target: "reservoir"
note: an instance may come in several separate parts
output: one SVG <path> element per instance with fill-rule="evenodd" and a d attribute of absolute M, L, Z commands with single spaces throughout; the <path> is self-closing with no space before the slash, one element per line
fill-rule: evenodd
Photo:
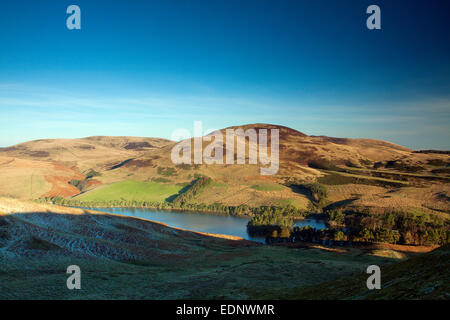
<path fill-rule="evenodd" d="M 266 239 L 262 237 L 250 236 L 247 232 L 247 224 L 250 219 L 249 217 L 240 217 L 218 214 L 202 213 L 178 211 L 161 211 L 153 209 L 143 208 L 95 208 L 94 210 L 108 213 L 140 218 L 163 223 L 169 226 L 194 231 L 220 234 L 236 236 L 250 240 L 264 243 Z M 296 221 L 295 226 L 310 226 L 317 229 L 326 229 L 325 221 L 313 218 L 307 218 L 303 220 Z"/>

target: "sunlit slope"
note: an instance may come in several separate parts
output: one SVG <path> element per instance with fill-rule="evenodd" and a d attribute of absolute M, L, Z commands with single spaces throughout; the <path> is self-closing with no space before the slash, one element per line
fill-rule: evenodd
<path fill-rule="evenodd" d="M 109 170 L 122 162 L 135 157 L 145 152 L 152 151 L 170 143 L 169 140 L 154 138 L 124 137 L 108 137 L 93 137 L 77 139 L 49 139 L 32 141 L 5 148 L 0 148 L 0 195 L 31 199 L 42 197 L 54 197 L 58 196 L 71 197 L 80 193 L 79 189 L 69 183 L 72 180 L 85 180 L 90 171 L 94 170 L 98 173 Z M 94 188 L 102 184 L 100 175 L 94 179 L 87 182 L 87 189 Z"/>
<path fill-rule="evenodd" d="M 76 139 L 47 139 L 31 141 L 5 148 L 0 148 L 0 156 L 6 156 L 43 161 L 54 161 L 69 167 L 75 167 L 82 172 L 89 169 L 95 169 L 99 170 L 106 169 L 127 159 L 133 158 L 146 151 L 152 151 L 170 143 L 169 140 L 157 138 L 124 137 L 96 136 L 92 137 Z"/>
<path fill-rule="evenodd" d="M 308 167 L 308 161 L 316 159 L 326 159 L 342 163 L 348 160 L 357 162 L 366 161 L 372 162 L 387 158 L 392 159 L 403 157 L 411 154 L 411 150 L 388 142 L 365 139 L 348 139 L 308 136 L 298 131 L 286 127 L 267 124 L 255 124 L 223 129 L 223 134 L 228 129 L 254 130 L 258 133 L 260 129 L 268 129 L 269 137 L 268 147 L 270 152 L 271 129 L 279 129 L 280 153 L 280 169 L 276 175 L 287 175 L 313 179 L 322 174 L 313 168 Z M 129 161 L 112 171 L 107 173 L 111 179 L 118 179 L 132 173 L 136 177 L 147 178 L 157 176 L 158 167 L 177 167 L 172 163 L 171 154 L 175 142 L 155 150 L 151 150 Z M 233 181 L 260 175 L 260 165 L 240 165 L 234 164 L 210 165 L 202 164 L 189 167 L 179 171 L 167 179 L 174 180 L 187 180 L 192 171 L 219 179 Z M 236 155 L 235 148 L 224 143 L 224 155 L 229 151 Z M 203 141 L 203 151 L 211 142 Z M 246 148 L 246 163 L 248 163 L 248 142 Z"/>
<path fill-rule="evenodd" d="M 363 167 L 367 166 L 371 167 L 375 162 L 407 158 L 424 160 L 424 155 L 412 153 L 410 149 L 391 143 L 383 141 L 366 139 L 352 139 L 308 136 L 295 130 L 286 127 L 266 124 L 255 124 L 223 129 L 223 134 L 228 129 L 254 130 L 258 133 L 260 129 L 268 129 L 268 148 L 270 153 L 271 129 L 279 129 L 279 154 L 280 162 L 279 169 L 275 176 L 293 176 L 305 179 L 314 179 L 324 174 L 308 165 L 310 162 L 318 159 L 330 161 L 338 165 L 344 165 L 350 162 Z M 187 180 L 190 174 L 195 173 L 203 174 L 222 181 L 241 181 L 261 174 L 260 169 L 263 165 L 248 165 L 248 140 L 246 146 L 246 164 L 217 164 L 209 165 L 205 164 L 197 165 L 185 166 L 177 168 L 172 162 L 171 153 L 175 142 L 155 150 L 149 151 L 121 165 L 107 174 L 110 180 L 119 179 L 129 174 L 143 178 L 150 178 L 158 175 L 158 167 L 171 167 L 177 169 L 176 173 L 167 178 L 173 181 Z M 227 145 L 224 141 L 223 146 L 224 154 L 231 152 L 236 159 L 237 153 L 234 146 Z M 203 152 L 210 142 L 203 141 Z"/>
<path fill-rule="evenodd" d="M 282 184 L 282 181 L 265 179 L 250 178 L 237 184 L 233 184 L 220 182 L 215 182 L 207 187 L 195 198 L 193 202 L 210 204 L 217 203 L 223 203 L 229 205 L 236 206 L 244 204 L 253 207 L 264 205 L 269 206 L 282 206 L 291 205 L 303 210 L 308 207 L 309 201 L 307 196 L 295 192 L 290 188 Z"/>
<path fill-rule="evenodd" d="M 66 167 L 60 164 L 44 161 L 29 160 L 0 156 L 0 195 L 26 199 L 32 199 L 44 196 L 52 197 L 57 196 L 69 197 L 78 194 L 79 190 L 68 183 L 73 179 L 84 179 L 84 176 L 75 170 Z"/>
<path fill-rule="evenodd" d="M 201 176 L 210 177 L 214 182 L 197 195 L 193 202 L 209 204 L 220 203 L 227 205 L 247 204 L 251 206 L 291 204 L 299 208 L 308 208 L 311 204 L 310 195 L 286 185 L 286 178 L 306 183 L 317 182 L 325 186 L 328 192 L 327 206 L 332 204 L 358 207 L 393 208 L 403 208 L 410 207 L 442 214 L 449 213 L 450 196 L 448 186 L 450 179 L 447 172 L 450 161 L 449 155 L 443 154 L 413 153 L 410 149 L 388 142 L 368 139 L 354 139 L 311 136 L 286 127 L 268 124 L 252 124 L 222 129 L 223 134 L 228 129 L 254 130 L 258 133 L 267 128 L 269 152 L 272 139 L 270 129 L 279 129 L 280 161 L 278 173 L 262 177 L 260 169 L 265 165 L 248 163 L 248 142 L 246 142 L 246 164 L 190 164 L 176 165 L 172 162 L 171 154 L 176 142 L 152 138 L 118 137 L 94 137 L 79 139 L 37 140 L 0 150 L 0 155 L 5 154 L 12 158 L 39 163 L 50 163 L 54 166 L 62 166 L 74 172 L 72 176 L 55 172 L 51 175 L 45 169 L 31 174 L 25 165 L 15 170 L 13 164 L 4 167 L 2 174 L 9 180 L 0 180 L 0 194 L 32 198 L 61 195 L 67 197 L 75 196 L 79 199 L 150 199 L 163 201 L 171 195 Z M 85 187 L 80 190 L 69 184 L 70 179 L 85 180 Z M 236 147 L 223 143 L 224 155 L 229 151 L 237 157 Z M 123 181 L 135 181 L 134 186 L 123 188 Z M 208 146 L 210 141 L 203 141 L 203 152 Z M 96 176 L 89 177 L 90 170 L 95 170 Z M 318 167 L 317 162 L 328 163 Z M 157 188 L 147 187 L 156 183 Z M 137 188 L 142 188 L 142 192 L 138 193 Z"/>
<path fill-rule="evenodd" d="M 253 124 L 226 129 L 256 130 L 267 129 L 269 133 L 269 147 L 271 142 L 270 129 L 279 129 L 280 153 L 280 167 L 277 174 L 270 176 L 261 176 L 260 169 L 261 165 L 248 165 L 248 142 L 246 146 L 246 164 L 174 165 L 171 159 L 171 153 L 175 143 L 145 153 L 124 163 L 112 170 L 105 171 L 100 179 L 104 184 L 124 179 L 147 180 L 157 179 L 167 184 L 189 183 L 197 176 L 202 175 L 212 178 L 214 182 L 193 200 L 199 203 L 220 203 L 230 205 L 246 204 L 251 206 L 291 204 L 299 208 L 307 208 L 310 202 L 308 195 L 283 185 L 286 177 L 308 182 L 318 181 L 327 188 L 329 197 L 327 204 L 347 200 L 351 201 L 356 206 L 374 206 L 382 208 L 403 207 L 411 207 L 434 211 L 447 210 L 449 201 L 445 198 L 448 191 L 444 180 L 434 181 L 431 171 L 439 167 L 429 165 L 430 161 L 446 164 L 450 159 L 448 155 L 414 153 L 409 149 L 389 142 L 367 139 L 354 139 L 308 136 L 298 131 L 286 127 L 266 124 Z M 410 182 L 412 174 L 394 169 L 375 170 L 374 174 L 363 171 L 372 169 L 377 162 L 386 163 L 390 161 L 399 161 L 402 165 L 414 168 L 423 166 L 423 175 L 428 175 L 431 179 L 420 179 Z M 311 166 L 311 163 L 324 160 L 334 165 L 330 170 L 324 170 Z M 230 150 L 236 155 L 236 150 L 224 143 L 224 154 Z M 351 173 L 333 171 L 341 168 L 352 169 Z M 425 198 L 421 192 L 424 187 L 428 190 Z M 254 186 L 262 183 L 267 184 L 267 188 Z M 210 142 L 203 141 L 203 151 Z M 395 171 L 393 176 L 389 171 Z"/>
<path fill-rule="evenodd" d="M 323 137 L 312 137 L 295 130 L 286 127 L 266 124 L 255 124 L 228 128 L 232 129 L 254 130 L 258 133 L 260 128 L 269 129 L 269 153 L 270 149 L 271 134 L 270 129 L 278 129 L 280 145 L 280 167 L 276 177 L 285 175 L 313 179 L 323 174 L 308 165 L 308 161 L 316 159 L 328 159 L 343 163 L 349 159 L 357 161 L 368 161 L 373 162 L 386 157 L 390 159 L 404 156 L 411 153 L 409 149 L 386 142 L 375 140 L 359 139 L 342 139 Z M 178 167 L 173 164 L 171 155 L 175 142 L 157 149 L 148 151 L 122 164 L 113 170 L 105 173 L 101 181 L 108 182 L 123 179 L 128 175 L 145 180 L 159 175 L 158 168 L 172 167 L 176 169 L 176 173 L 164 178 L 177 182 L 189 180 L 194 173 L 206 175 L 224 182 L 234 184 L 245 179 L 250 179 L 261 174 L 260 169 L 261 165 L 248 165 L 248 142 L 246 148 L 246 164 L 219 164 L 209 165 L 205 164 L 186 166 Z M 235 147 L 223 143 L 224 155 L 229 151 L 236 155 Z M 203 141 L 203 151 L 211 142 Z M 221 131 L 226 133 L 226 128 Z"/>

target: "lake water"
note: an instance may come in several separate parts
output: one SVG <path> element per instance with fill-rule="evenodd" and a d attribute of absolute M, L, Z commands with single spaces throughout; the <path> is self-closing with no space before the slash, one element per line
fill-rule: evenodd
<path fill-rule="evenodd" d="M 250 218 L 216 214 L 188 212 L 170 211 L 159 211 L 154 209 L 142 208 L 95 208 L 95 210 L 103 212 L 141 218 L 164 223 L 170 226 L 199 232 L 212 233 L 236 236 L 246 239 L 265 243 L 265 238 L 250 236 L 247 232 L 247 224 Z M 313 218 L 308 218 L 304 220 L 297 221 L 295 225 L 300 226 L 310 226 L 319 229 L 326 229 L 325 221 Z"/>

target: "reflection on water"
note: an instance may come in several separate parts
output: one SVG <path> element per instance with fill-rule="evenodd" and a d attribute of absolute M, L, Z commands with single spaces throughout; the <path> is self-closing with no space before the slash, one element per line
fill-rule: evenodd
<path fill-rule="evenodd" d="M 261 237 L 250 236 L 247 232 L 247 224 L 250 219 L 247 217 L 238 217 L 226 215 L 189 212 L 159 211 L 154 209 L 142 208 L 97 208 L 94 210 L 110 213 L 146 219 L 167 224 L 168 226 L 201 232 L 221 234 L 236 236 L 246 239 L 264 243 L 265 239 Z M 324 221 L 312 218 L 308 218 L 296 223 L 297 226 L 310 226 L 320 230 L 326 228 Z"/>

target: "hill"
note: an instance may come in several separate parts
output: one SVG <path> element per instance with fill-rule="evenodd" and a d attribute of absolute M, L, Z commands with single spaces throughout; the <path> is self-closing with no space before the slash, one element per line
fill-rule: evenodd
<path fill-rule="evenodd" d="M 58 196 L 69 197 L 79 194 L 80 190 L 68 183 L 72 180 L 84 181 L 91 172 L 101 172 L 109 169 L 131 158 L 137 157 L 144 152 L 157 149 L 170 143 L 169 140 L 154 138 L 124 137 L 102 137 L 98 136 L 78 139 L 48 139 L 31 141 L 5 148 L 0 148 L 0 182 L 0 194 L 23 199 L 33 199 L 41 197 L 54 197 Z M 93 179 L 87 184 L 87 188 L 101 185 L 100 180 Z"/>
<path fill-rule="evenodd" d="M 173 165 L 171 159 L 171 152 L 175 142 L 156 150 L 147 152 L 109 171 L 102 173 L 100 180 L 104 183 L 112 183 L 126 179 L 145 181 L 156 181 L 171 185 L 186 185 L 199 176 L 206 176 L 212 178 L 214 182 L 197 195 L 193 201 L 198 203 L 259 206 L 264 205 L 277 206 L 292 205 L 305 210 L 311 207 L 311 199 L 307 193 L 286 184 L 287 179 L 305 183 L 317 181 L 325 186 L 329 192 L 325 205 L 350 206 L 359 208 L 372 207 L 382 209 L 399 207 L 406 208 L 410 207 L 439 214 L 450 211 L 448 177 L 445 173 L 434 173 L 435 169 L 445 167 L 450 161 L 449 155 L 419 154 L 409 149 L 389 142 L 367 139 L 354 139 L 310 136 L 287 127 L 265 124 L 250 124 L 221 130 L 224 134 L 227 129 L 255 129 L 257 133 L 261 129 L 280 129 L 280 168 L 278 174 L 271 176 L 260 176 L 259 165 L 239 164 L 229 165 L 225 164 Z M 203 142 L 203 150 L 207 146 L 209 142 Z M 224 149 L 230 148 L 225 144 Z"/>
<path fill-rule="evenodd" d="M 74 169 L 65 166 L 56 162 L 42 161 L 0 156 L 0 194 L 4 196 L 10 196 L 25 199 L 33 199 L 41 197 L 53 197 L 57 196 L 70 197 L 78 194 L 79 190 L 74 186 L 67 183 L 73 179 L 84 179 L 84 175 Z"/>
<path fill-rule="evenodd" d="M 321 183 L 327 190 L 327 196 L 321 207 L 334 208 L 370 208 L 374 211 L 395 208 L 414 209 L 447 217 L 450 211 L 449 174 L 450 154 L 417 153 L 409 149 L 389 142 L 369 139 L 357 139 L 310 136 L 290 128 L 269 124 L 249 124 L 221 129 L 241 129 L 245 130 L 278 129 L 280 133 L 279 157 L 280 167 L 276 175 L 260 176 L 260 165 L 244 164 L 195 164 L 173 165 L 170 154 L 177 142 L 154 138 L 112 137 L 94 137 L 79 139 L 38 140 L 0 149 L 0 154 L 5 160 L 0 163 L 0 194 L 23 198 L 34 198 L 59 195 L 79 199 L 121 200 L 120 193 L 132 198 L 137 185 L 146 186 L 159 186 L 168 192 L 158 195 L 155 188 L 141 193 L 140 200 L 170 199 L 200 176 L 210 177 L 214 182 L 196 195 L 192 202 L 209 204 L 220 203 L 225 205 L 274 206 L 292 205 L 303 210 L 319 209 L 310 196 L 300 185 L 313 182 Z M 52 164 L 64 169 L 64 174 L 51 170 Z M 29 170 L 38 164 L 48 169 Z M 10 188 L 8 180 L 13 181 L 14 188 Z M 203 150 L 210 142 L 203 141 Z M 120 192 L 110 192 L 119 186 Z M 18 161 L 8 164 L 12 158 Z M 223 148 L 232 148 L 225 144 Z M 31 161 L 27 166 L 24 161 Z"/>
<path fill-rule="evenodd" d="M 137 156 L 146 151 L 154 150 L 171 143 L 170 140 L 155 138 L 127 137 L 95 136 L 91 137 L 76 139 L 44 139 L 31 141 L 4 148 L 0 148 L 0 156 L 12 157 L 39 161 L 56 162 L 71 168 L 73 167 L 82 172 L 91 169 L 102 170 L 107 169 L 123 161 Z"/>

